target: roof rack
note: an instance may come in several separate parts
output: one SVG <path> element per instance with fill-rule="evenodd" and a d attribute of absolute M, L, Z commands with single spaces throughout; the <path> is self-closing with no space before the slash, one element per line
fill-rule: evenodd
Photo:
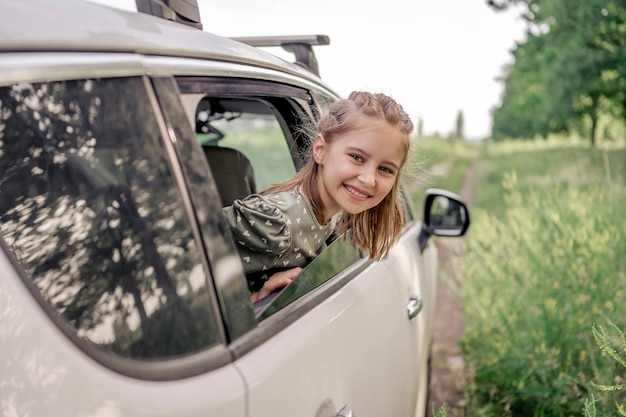
<path fill-rule="evenodd" d="M 164 18 L 172 21 L 182 23 L 202 30 L 202 25 L 197 0 L 135 0 L 137 11 L 148 14 Z"/>
<path fill-rule="evenodd" d="M 240 37 L 232 37 L 231 39 L 247 44 L 254 47 L 275 47 L 280 46 L 285 50 L 295 55 L 296 63 L 305 67 L 314 73 L 319 76 L 319 67 L 318 62 L 312 47 L 314 45 L 330 45 L 330 36 L 317 34 L 319 35 L 301 35 L 279 36 L 262 36 Z"/>

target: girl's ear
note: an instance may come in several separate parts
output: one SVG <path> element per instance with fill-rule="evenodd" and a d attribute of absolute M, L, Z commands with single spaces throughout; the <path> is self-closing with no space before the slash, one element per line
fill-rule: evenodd
<path fill-rule="evenodd" d="M 323 162 L 323 157 L 327 147 L 327 144 L 322 134 L 318 133 L 315 138 L 313 146 L 313 157 L 316 163 L 321 165 Z"/>

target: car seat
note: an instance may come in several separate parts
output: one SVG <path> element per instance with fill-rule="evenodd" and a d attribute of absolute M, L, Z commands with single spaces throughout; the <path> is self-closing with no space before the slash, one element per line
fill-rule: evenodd
<path fill-rule="evenodd" d="M 237 150 L 231 148 L 205 145 L 203 149 L 208 162 L 213 173 L 214 178 L 224 206 L 230 205 L 234 200 L 242 198 L 250 194 L 256 193 L 256 186 L 253 168 L 249 160 L 244 154 Z"/>

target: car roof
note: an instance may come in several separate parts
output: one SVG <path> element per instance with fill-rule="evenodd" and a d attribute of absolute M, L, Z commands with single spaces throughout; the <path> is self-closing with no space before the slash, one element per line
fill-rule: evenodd
<path fill-rule="evenodd" d="M 324 84 L 319 77 L 302 66 L 284 60 L 261 49 L 182 24 L 146 14 L 122 10 L 82 0 L 2 0 L 0 19 L 0 52 L 109 52 L 207 59 L 245 64 L 272 69 L 296 75 L 318 84 Z"/>

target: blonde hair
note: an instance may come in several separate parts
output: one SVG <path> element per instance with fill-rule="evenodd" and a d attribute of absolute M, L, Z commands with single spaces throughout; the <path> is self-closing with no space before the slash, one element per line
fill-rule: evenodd
<path fill-rule="evenodd" d="M 347 99 L 343 99 L 332 103 L 326 114 L 321 117 L 316 127 L 316 134 L 322 134 L 326 142 L 332 142 L 337 136 L 361 127 L 365 116 L 385 121 L 400 132 L 405 139 L 406 149 L 398 175 L 390 192 L 377 206 L 357 214 L 344 213 L 338 224 L 338 232 L 342 233 L 348 229 L 352 230 L 352 239 L 355 245 L 369 254 L 370 258 L 378 260 L 386 258 L 401 231 L 403 223 L 402 209 L 399 195 L 400 173 L 406 162 L 410 143 L 409 136 L 413 129 L 413 124 L 410 118 L 400 105 L 390 97 L 382 93 L 352 92 Z M 310 154 L 308 161 L 298 173 L 290 179 L 272 186 L 262 193 L 282 192 L 299 186 L 309 200 L 317 220 L 323 225 L 326 221 L 323 215 L 323 209 L 318 186 L 317 177 L 319 166 Z"/>

